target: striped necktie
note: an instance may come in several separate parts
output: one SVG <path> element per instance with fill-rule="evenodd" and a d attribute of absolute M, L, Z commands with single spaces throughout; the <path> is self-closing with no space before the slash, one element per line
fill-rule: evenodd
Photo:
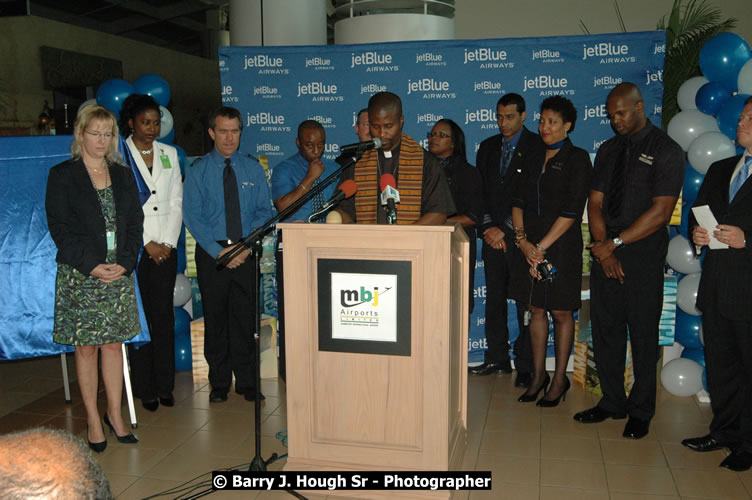
<path fill-rule="evenodd" d="M 745 155 L 744 162 L 743 166 L 737 175 L 733 180 L 730 185 L 729 190 L 729 201 L 732 201 L 739 190 L 746 181 L 749 175 L 750 165 L 752 165 L 752 155 Z"/>

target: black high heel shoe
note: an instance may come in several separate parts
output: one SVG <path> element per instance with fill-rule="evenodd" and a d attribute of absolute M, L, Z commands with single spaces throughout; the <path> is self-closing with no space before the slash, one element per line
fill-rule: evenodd
<path fill-rule="evenodd" d="M 88 440 L 88 424 L 87 426 L 87 440 L 89 448 L 96 453 L 102 453 L 107 447 L 107 440 L 105 439 L 104 441 L 95 443 Z"/>
<path fill-rule="evenodd" d="M 537 389 L 535 393 L 530 394 L 526 392 L 521 395 L 518 399 L 518 402 L 531 402 L 536 400 L 541 391 L 543 391 L 545 396 L 548 386 L 550 382 L 550 376 L 546 371 L 546 375 L 541 386 Z"/>
<path fill-rule="evenodd" d="M 110 428 L 111 432 L 115 435 L 117 439 L 120 443 L 129 444 L 133 444 L 139 442 L 137 438 L 131 433 L 124 436 L 118 436 L 111 422 L 110 421 L 107 413 L 105 413 L 103 420 L 106 425 Z"/>
<path fill-rule="evenodd" d="M 571 385 L 569 379 L 565 375 L 565 387 L 556 399 L 548 400 L 542 398 L 535 404 L 539 407 L 556 407 L 559 403 L 560 400 L 566 400 L 566 392 L 570 389 Z"/>

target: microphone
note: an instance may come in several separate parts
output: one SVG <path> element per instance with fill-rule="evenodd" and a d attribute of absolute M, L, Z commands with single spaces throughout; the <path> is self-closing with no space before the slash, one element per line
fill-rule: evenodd
<path fill-rule="evenodd" d="M 352 180 L 345 180 L 337 189 L 330 199 L 325 202 L 319 209 L 308 217 L 308 223 L 314 218 L 330 209 L 344 199 L 349 198 L 357 192 L 357 184 Z"/>
<path fill-rule="evenodd" d="M 400 202 L 399 192 L 396 188 L 396 182 L 394 176 L 391 174 L 383 174 L 380 178 L 380 187 L 382 191 L 380 197 L 382 205 L 386 205 L 387 221 L 388 224 L 396 224 L 397 218 L 396 208 L 395 204 Z"/>
<path fill-rule="evenodd" d="M 371 140 L 342 146 L 340 149 L 340 154 L 358 154 L 372 148 L 376 148 L 377 149 L 381 147 L 382 143 L 381 138 L 374 138 Z"/>

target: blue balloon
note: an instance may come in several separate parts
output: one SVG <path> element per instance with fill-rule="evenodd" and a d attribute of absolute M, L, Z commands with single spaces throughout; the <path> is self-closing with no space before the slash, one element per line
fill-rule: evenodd
<path fill-rule="evenodd" d="M 695 349 L 697 348 L 684 348 L 681 354 L 681 358 L 689 359 L 694 361 L 701 365 L 705 369 L 705 356 L 703 348 Z"/>
<path fill-rule="evenodd" d="M 160 142 L 172 145 L 174 141 L 175 136 L 175 132 L 174 127 L 167 135 L 159 139 Z"/>
<path fill-rule="evenodd" d="M 155 74 L 144 74 L 135 80 L 133 85 L 137 94 L 146 94 L 151 96 L 162 106 L 167 107 L 171 97 L 171 94 L 169 86 L 166 80 Z"/>
<path fill-rule="evenodd" d="M 725 101 L 731 96 L 729 91 L 719 83 L 715 81 L 710 81 L 702 86 L 698 91 L 695 98 L 695 102 L 698 109 L 702 112 L 711 115 L 716 115 Z"/>
<path fill-rule="evenodd" d="M 177 244 L 177 273 L 184 273 L 187 265 L 185 235 L 185 226 L 182 226 L 180 235 Z"/>
<path fill-rule="evenodd" d="M 675 330 L 675 341 L 686 348 L 693 349 L 702 349 L 703 346 L 699 336 L 702 317 L 688 314 L 677 307 L 676 315 Z"/>
<path fill-rule="evenodd" d="M 187 155 L 183 148 L 177 145 L 173 145 L 177 151 L 179 162 L 180 167 L 182 176 L 185 177 L 185 169 L 187 165 Z"/>
<path fill-rule="evenodd" d="M 687 203 L 684 203 L 681 210 L 681 222 L 678 228 L 680 234 L 689 240 L 688 229 L 688 224 L 689 212 L 691 208 L 691 204 Z"/>
<path fill-rule="evenodd" d="M 119 120 L 119 114 L 122 108 L 123 101 L 130 95 L 136 92 L 134 88 L 128 81 L 120 79 L 111 79 L 102 83 L 97 90 L 96 97 L 97 103 L 115 114 Z"/>
<path fill-rule="evenodd" d="M 703 75 L 710 80 L 719 83 L 730 92 L 738 91 L 738 74 L 746 62 L 752 58 L 752 51 L 748 43 L 739 35 L 731 33 L 720 33 L 707 41 L 703 46 L 700 52 L 699 62 Z"/>
<path fill-rule="evenodd" d="M 696 199 L 700 188 L 704 179 L 704 175 L 695 170 L 688 162 L 685 171 L 682 195 L 682 202 L 687 205 L 692 205 Z"/>
<path fill-rule="evenodd" d="M 174 344 L 175 350 L 175 367 L 176 371 L 187 371 L 192 370 L 192 357 L 191 342 L 190 325 L 191 319 L 189 313 L 181 307 L 174 307 L 175 319 L 175 340 Z"/>
<path fill-rule="evenodd" d="M 732 140 L 736 140 L 736 131 L 739 117 L 741 114 L 744 107 L 744 101 L 751 96 L 750 95 L 742 94 L 738 94 L 725 101 L 720 110 L 716 116 L 719 128 L 721 132 Z"/>

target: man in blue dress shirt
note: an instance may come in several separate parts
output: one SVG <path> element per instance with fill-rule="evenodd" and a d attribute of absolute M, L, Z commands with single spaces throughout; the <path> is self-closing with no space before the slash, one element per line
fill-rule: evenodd
<path fill-rule="evenodd" d="M 326 135 L 323 126 L 315 120 L 305 120 L 298 127 L 296 142 L 298 152 L 291 157 L 284 160 L 273 169 L 271 181 L 272 187 L 272 196 L 276 209 L 282 211 L 303 196 L 337 169 L 337 165 L 332 161 L 323 158 L 326 142 Z M 279 374 L 284 380 L 286 373 L 284 314 L 284 295 L 282 243 L 280 239 L 276 256 L 276 271 L 278 290 L 278 311 L 280 319 L 278 323 L 279 347 Z M 299 220 L 304 221 L 332 196 L 339 181 L 335 179 L 317 195 L 302 205 L 299 209 L 286 219 L 287 222 Z M 313 220 L 322 221 L 323 217 Z"/>
<path fill-rule="evenodd" d="M 204 353 L 209 367 L 209 380 L 211 385 L 210 402 L 226 402 L 233 374 L 236 380 L 235 391 L 250 401 L 255 396 L 254 306 L 257 294 L 254 288 L 256 270 L 248 248 L 238 254 L 221 270 L 216 269 L 215 259 L 230 251 L 242 237 L 247 235 L 272 216 L 270 191 L 263 168 L 253 156 L 238 152 L 242 125 L 241 113 L 235 108 L 221 107 L 209 117 L 209 133 L 215 144 L 215 149 L 186 170 L 183 211 L 185 225 L 197 241 L 196 258 L 199 287 L 202 295 L 205 325 Z"/>

